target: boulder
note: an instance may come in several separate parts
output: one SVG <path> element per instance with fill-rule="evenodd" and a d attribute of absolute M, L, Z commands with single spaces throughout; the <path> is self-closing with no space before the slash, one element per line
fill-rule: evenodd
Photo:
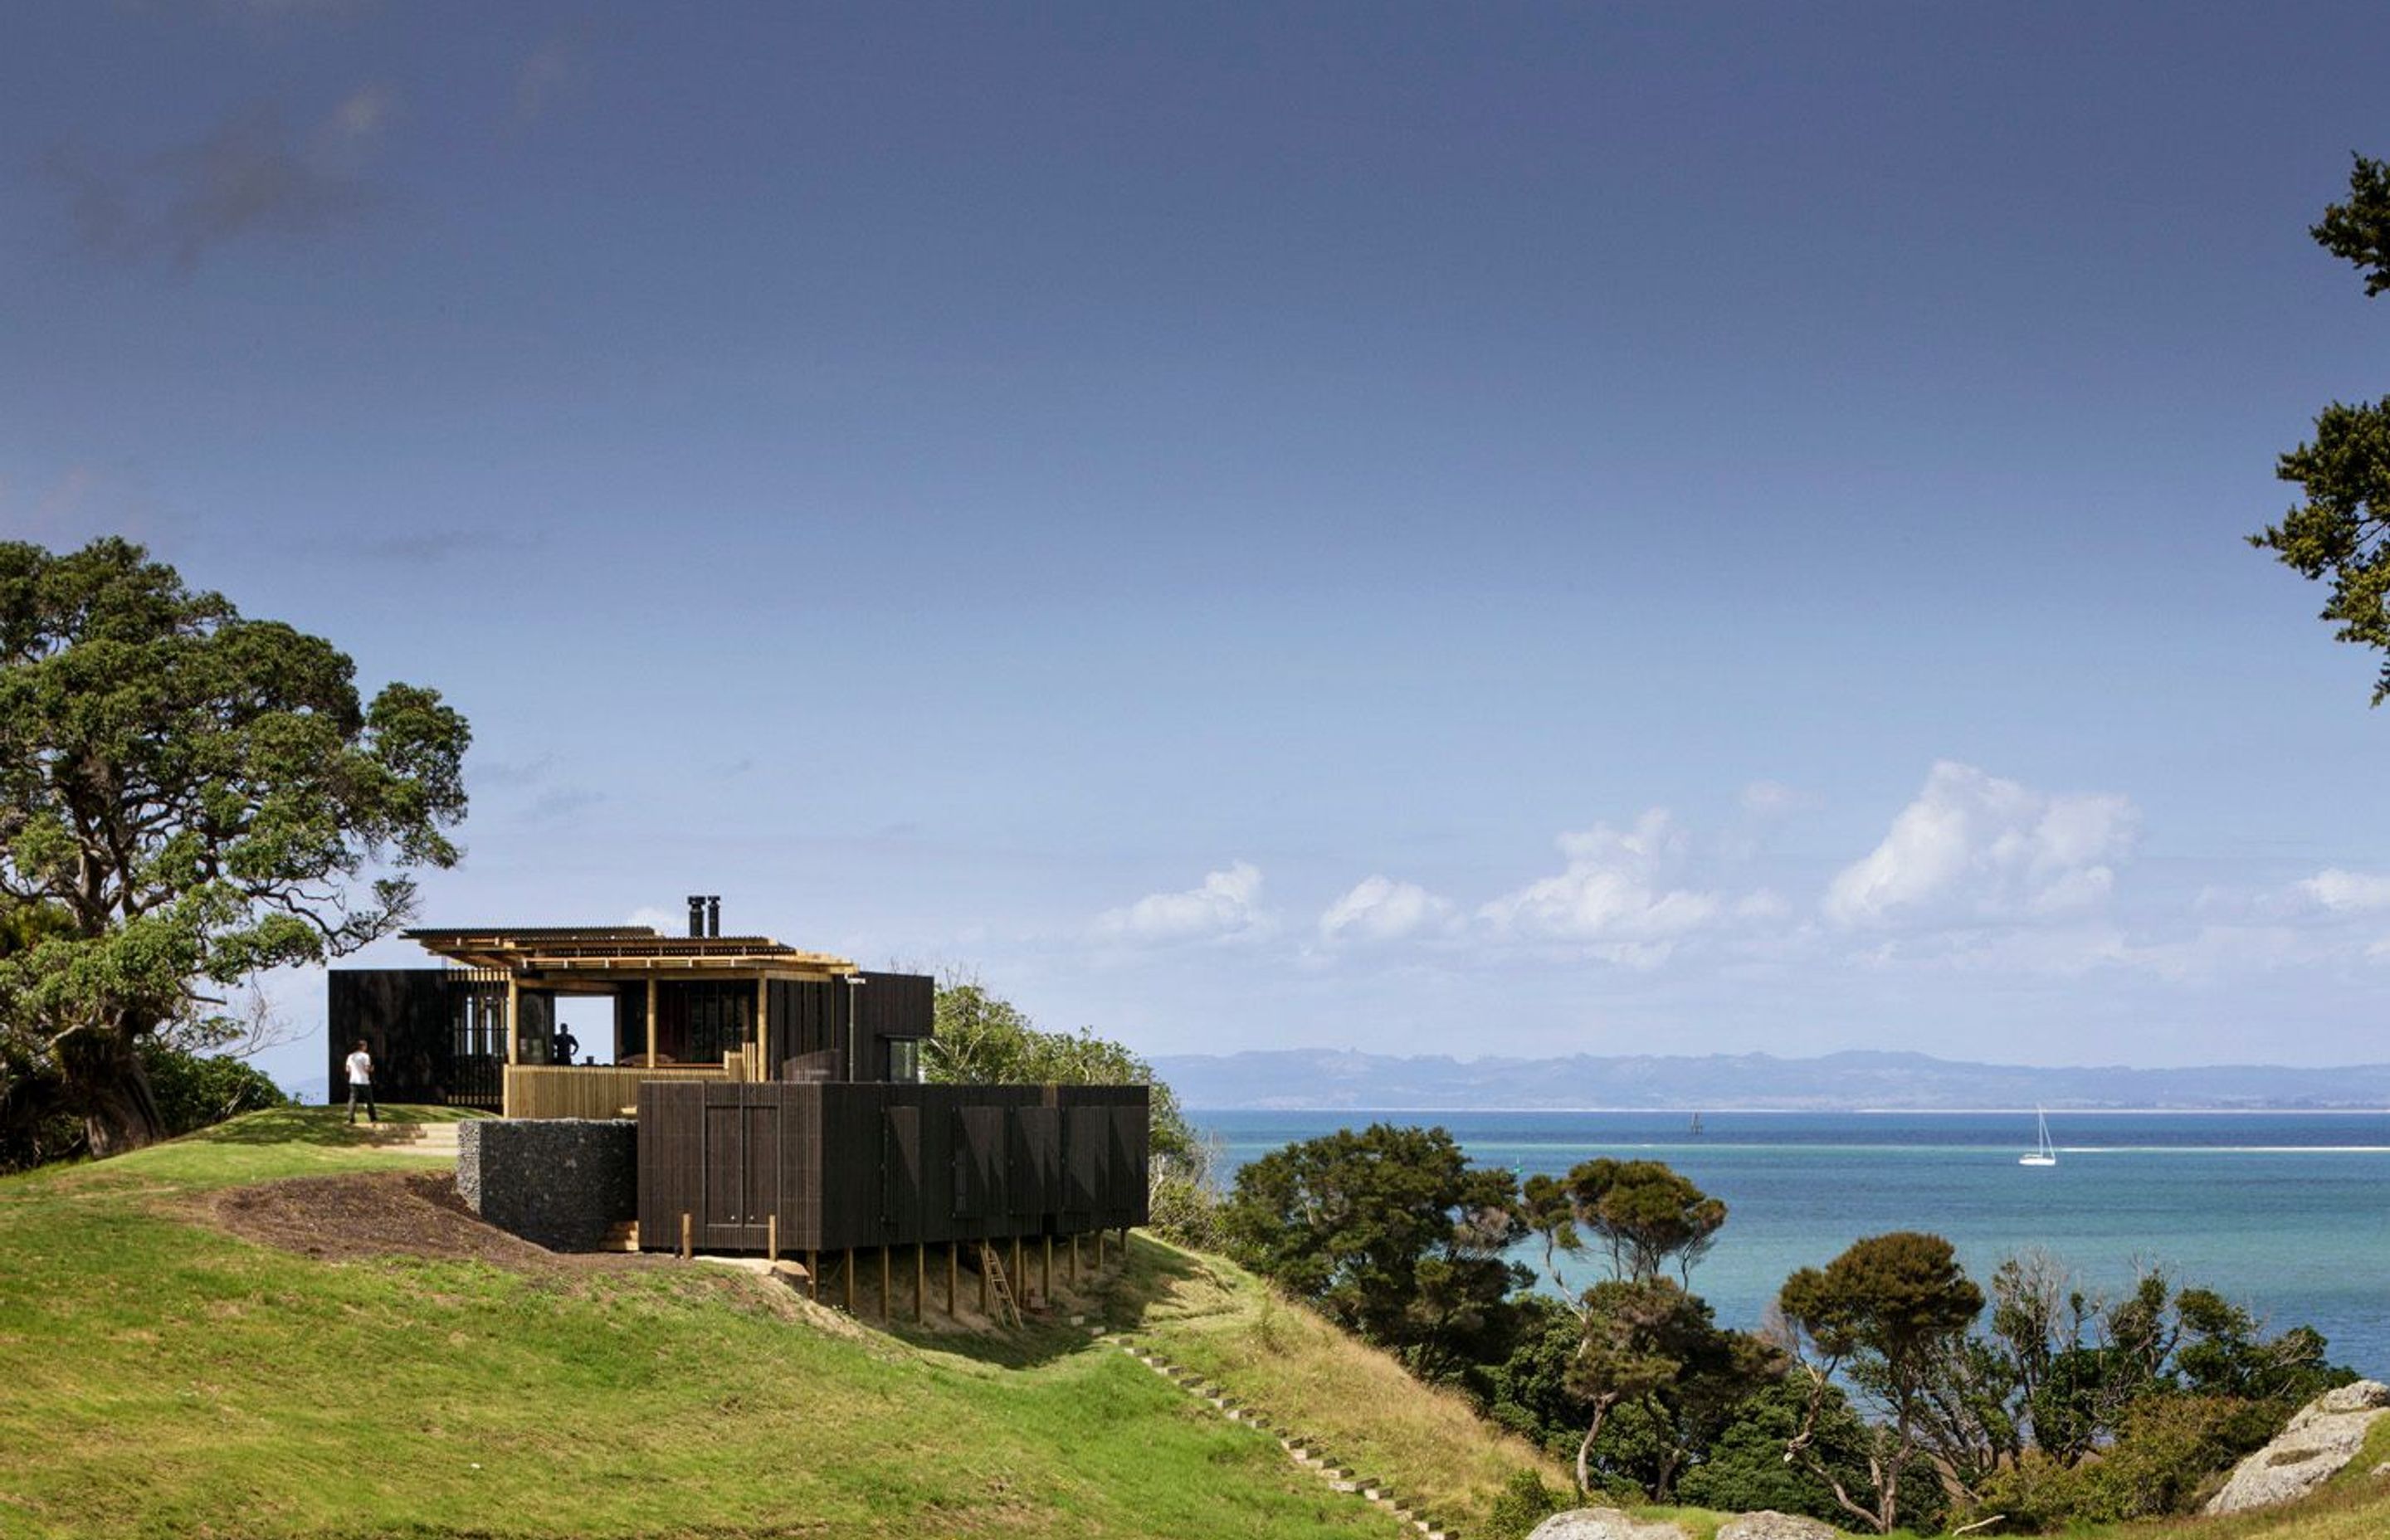
<path fill-rule="evenodd" d="M 1843 1533 L 1831 1525 L 1813 1518 L 1767 1510 L 1735 1516 L 1723 1523 L 1716 1532 L 1716 1540 L 1844 1540 Z"/>
<path fill-rule="evenodd" d="M 1616 1508 L 1593 1508 L 1566 1510 L 1548 1517 L 1529 1534 L 1528 1540 L 1686 1540 L 1685 1533 L 1673 1523 L 1642 1521 Z"/>
<path fill-rule="evenodd" d="M 2390 1385 L 2361 1380 L 2325 1393 L 2296 1413 L 2272 1443 L 2243 1459 L 2204 1511 L 2209 1514 L 2225 1514 L 2292 1502 L 2307 1495 L 2355 1459 L 2373 1421 L 2390 1409 Z"/>

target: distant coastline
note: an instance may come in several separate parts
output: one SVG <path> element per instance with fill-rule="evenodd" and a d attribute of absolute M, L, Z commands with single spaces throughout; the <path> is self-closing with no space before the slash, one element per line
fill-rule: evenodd
<path fill-rule="evenodd" d="M 1768 1055 L 1575 1056 L 1533 1059 L 1378 1055 L 1346 1050 L 1300 1049 L 1157 1057 L 1153 1068 L 1189 1108 L 1225 1110 L 1536 1111 L 1823 1112 L 1862 1113 L 2088 1111 L 2109 1113 L 2351 1112 L 2390 1110 L 2390 1064 L 2313 1067 L 2253 1064 L 2144 1069 L 2127 1066 L 2022 1066 L 1952 1060 L 1915 1052 L 1857 1050 L 1805 1059 Z"/>

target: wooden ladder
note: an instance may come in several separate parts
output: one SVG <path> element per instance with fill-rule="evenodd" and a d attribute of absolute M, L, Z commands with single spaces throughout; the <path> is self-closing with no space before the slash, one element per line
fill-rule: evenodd
<path fill-rule="evenodd" d="M 982 1244 L 981 1267 L 990 1284 L 994 1304 L 993 1315 L 997 1321 L 1008 1321 L 1017 1328 L 1022 1324 L 1021 1314 L 1002 1264 L 993 1245 Z"/>

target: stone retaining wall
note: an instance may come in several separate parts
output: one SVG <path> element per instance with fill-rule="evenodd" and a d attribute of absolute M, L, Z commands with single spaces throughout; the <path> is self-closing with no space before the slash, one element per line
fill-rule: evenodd
<path fill-rule="evenodd" d="M 630 1120 L 535 1120 L 469 1119 L 458 1123 L 457 1186 L 468 1206 L 485 1222 L 555 1250 L 594 1250 L 612 1226 L 636 1217 L 636 1122 Z"/>

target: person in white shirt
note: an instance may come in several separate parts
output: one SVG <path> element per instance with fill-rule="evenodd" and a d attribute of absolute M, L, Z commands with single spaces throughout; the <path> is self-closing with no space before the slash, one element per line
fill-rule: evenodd
<path fill-rule="evenodd" d="M 363 1097 L 370 1123 L 378 1123 L 378 1110 L 375 1103 L 372 1084 L 372 1061 L 365 1040 L 359 1040 L 346 1060 L 346 1074 L 349 1088 L 348 1121 L 353 1125 L 359 1098 Z"/>

